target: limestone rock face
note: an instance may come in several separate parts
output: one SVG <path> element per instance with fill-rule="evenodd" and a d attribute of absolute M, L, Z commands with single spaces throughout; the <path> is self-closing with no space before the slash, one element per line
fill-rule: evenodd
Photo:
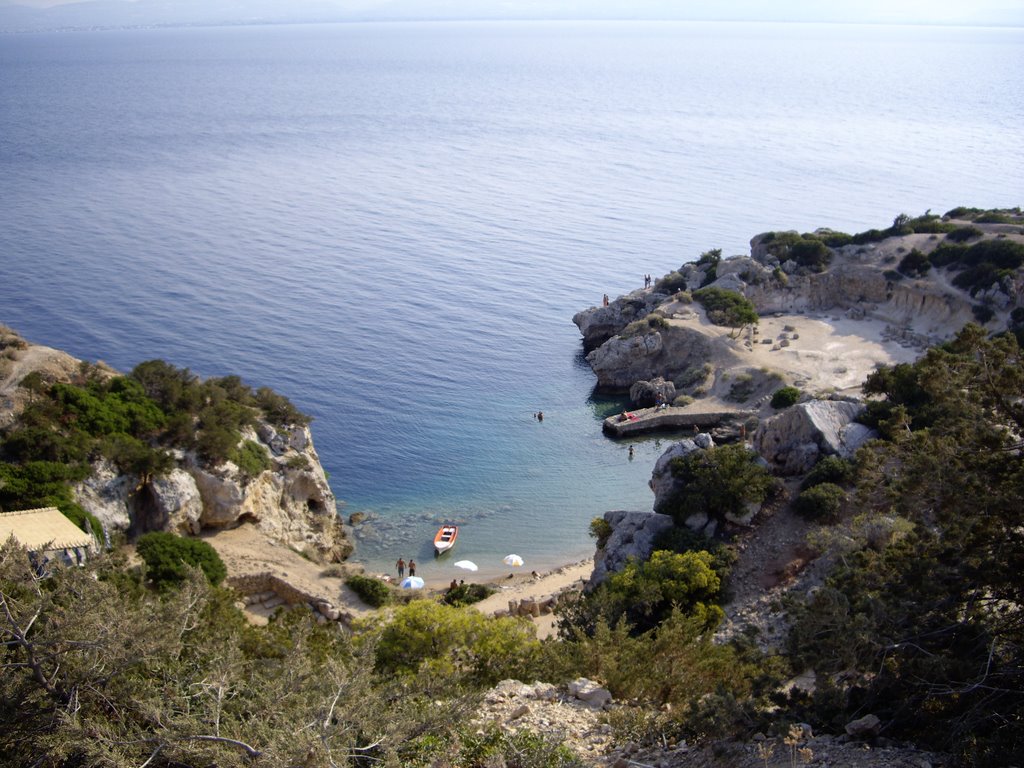
<path fill-rule="evenodd" d="M 93 472 L 91 476 L 73 488 L 73 494 L 77 502 L 86 510 L 96 516 L 108 530 L 127 530 L 131 523 L 128 500 L 133 487 L 129 478 L 119 474 L 115 466 L 104 458 L 93 465 Z"/>
<path fill-rule="evenodd" d="M 670 469 L 671 461 L 676 458 L 681 458 L 697 450 L 712 447 L 713 442 L 709 434 L 704 433 L 692 439 L 685 439 L 672 445 L 658 458 L 653 469 L 649 485 L 655 496 L 653 507 L 656 511 L 662 510 L 666 501 L 675 495 L 679 490 L 679 483 L 672 475 Z M 698 439 L 703 444 L 698 444 Z"/>
<path fill-rule="evenodd" d="M 711 347 L 708 338 L 698 331 L 687 327 L 671 326 L 660 330 L 627 338 L 614 337 L 587 355 L 587 360 L 597 377 L 599 388 L 608 391 L 628 391 L 635 382 L 657 378 L 674 379 L 693 366 L 702 364 L 711 356 Z"/>
<path fill-rule="evenodd" d="M 612 573 L 622 570 L 630 558 L 642 561 L 648 560 L 652 552 L 655 538 L 664 531 L 673 527 L 672 517 L 652 512 L 628 511 L 611 511 L 605 513 L 604 518 L 612 527 L 612 533 L 603 547 L 596 552 L 594 570 L 589 581 L 588 588 L 593 588 L 602 582 Z"/>
<path fill-rule="evenodd" d="M 154 479 L 151 484 L 153 499 L 159 519 L 164 521 L 164 528 L 186 534 L 197 535 L 202 529 L 204 508 L 200 492 L 193 476 L 182 468 L 175 468 L 168 475 Z"/>
<path fill-rule="evenodd" d="M 667 381 L 660 376 L 651 381 L 637 381 L 630 387 L 629 396 L 632 403 L 637 407 L 649 407 L 657 404 L 659 396 L 665 404 L 671 404 L 676 396 L 676 388 L 673 382 Z"/>
<path fill-rule="evenodd" d="M 637 290 L 612 302 L 606 307 L 594 307 L 577 313 L 573 318 L 583 337 L 584 350 L 588 352 L 600 346 L 623 330 L 629 323 L 643 318 L 668 298 L 665 294 L 658 293 L 651 291 Z"/>
<path fill-rule="evenodd" d="M 215 467 L 202 466 L 196 456 L 180 451 L 174 454 L 176 465 L 168 474 L 152 479 L 146 486 L 136 487 L 134 479 L 120 474 L 106 459 L 96 464 L 92 475 L 73 489 L 77 501 L 109 529 L 142 533 L 153 530 L 168 530 L 191 536 L 206 530 L 229 528 L 249 522 L 273 539 L 285 545 L 323 559 L 339 561 L 351 553 L 352 545 L 345 536 L 335 500 L 315 450 L 308 427 L 295 426 L 283 434 L 263 423 L 255 431 L 243 433 L 243 438 L 262 444 L 273 458 L 271 468 L 250 479 L 229 461 Z"/>
<path fill-rule="evenodd" d="M 293 427 L 285 436 L 270 434 L 264 428 L 243 438 L 259 439 L 273 454 L 284 445 L 285 450 L 274 458 L 272 468 L 251 479 L 245 477 L 229 462 L 211 470 L 194 464 L 188 468 L 203 503 L 199 522 L 201 529 L 233 527 L 241 522 L 250 522 L 274 539 L 294 548 L 329 559 L 341 559 L 351 553 L 351 545 L 344 536 L 334 497 L 315 451 L 308 427 Z M 303 446 L 300 452 L 293 446 Z"/>
<path fill-rule="evenodd" d="M 874 435 L 871 429 L 852 421 L 865 409 L 862 403 L 847 401 L 813 400 L 792 406 L 760 424 L 753 438 L 754 449 L 781 474 L 799 474 L 809 471 L 821 455 L 836 455 L 848 459 L 854 451 Z"/>

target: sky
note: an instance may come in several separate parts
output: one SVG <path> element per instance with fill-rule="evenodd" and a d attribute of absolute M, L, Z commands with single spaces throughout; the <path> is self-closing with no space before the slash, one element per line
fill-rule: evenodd
<path fill-rule="evenodd" d="M 517 18 L 616 18 L 781 21 L 806 21 L 931 24 L 1003 25 L 1024 26 L 1024 0 L 820 0 L 584 0 L 87 0 L 0 0 L 0 10 L 33 18 L 67 19 L 79 23 L 142 23 L 152 20 L 162 23 L 194 23 L 198 21 L 390 19 Z"/>

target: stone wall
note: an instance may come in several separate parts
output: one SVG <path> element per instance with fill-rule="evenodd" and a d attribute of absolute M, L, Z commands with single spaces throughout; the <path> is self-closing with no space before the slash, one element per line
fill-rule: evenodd
<path fill-rule="evenodd" d="M 326 599 L 303 591 L 271 573 L 262 573 L 227 577 L 226 584 L 242 595 L 242 603 L 246 606 L 259 605 L 268 611 L 281 606 L 305 605 L 318 614 L 318 619 L 324 621 L 340 621 L 348 625 L 352 618 L 349 614 L 342 612 Z"/>

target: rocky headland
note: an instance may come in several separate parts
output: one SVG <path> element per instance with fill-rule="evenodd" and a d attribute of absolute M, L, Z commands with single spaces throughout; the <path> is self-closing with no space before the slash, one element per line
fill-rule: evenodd
<path fill-rule="evenodd" d="M 784 385 L 794 385 L 815 396 L 858 392 L 865 375 L 878 364 L 912 360 L 926 347 L 946 340 L 967 323 L 975 322 L 994 332 L 1008 328 L 1021 306 L 1024 275 L 1019 265 L 988 254 L 991 244 L 1024 243 L 1021 215 L 1003 212 L 996 224 L 953 216 L 898 220 L 892 228 L 850 237 L 822 229 L 810 234 L 770 232 L 752 238 L 750 255 L 724 257 L 712 251 L 644 288 L 574 315 L 599 391 L 628 394 L 637 407 L 652 406 L 660 392 L 670 404 L 688 405 L 696 414 L 711 409 L 736 411 L 761 407 L 765 395 Z M 761 321 L 738 328 L 716 325 L 693 293 L 705 287 L 735 292 L 750 300 Z"/>
<path fill-rule="evenodd" d="M 897 217 L 892 227 L 852 236 L 821 229 L 814 233 L 772 232 L 752 237 L 750 255 L 724 257 L 713 251 L 640 289 L 574 315 L 599 391 L 628 395 L 630 418 L 615 414 L 604 421 L 604 432 L 621 440 L 652 431 L 679 435 L 653 467 L 650 485 L 654 495 L 652 510 L 610 511 L 603 516 L 611 532 L 595 555 L 594 585 L 632 559 L 648 559 L 657 533 L 673 526 L 664 508 L 684 484 L 669 471 L 674 460 L 719 444 L 743 442 L 781 482 L 782 495 L 764 507 L 752 505 L 741 513 L 717 517 L 695 512 L 684 521 L 697 534 L 732 538 L 739 559 L 733 571 L 723 633 L 728 634 L 754 624 L 767 648 L 783 633 L 784 621 L 776 609 L 781 591 L 815 588 L 829 564 L 816 561 L 805 541 L 815 526 L 788 508 L 802 477 L 824 456 L 850 457 L 877 434 L 856 420 L 865 410 L 864 380 L 880 366 L 914 362 L 928 347 L 949 340 L 968 323 L 978 323 L 991 333 L 1024 328 L 1024 216 L 1018 211 L 955 210 L 945 216 Z M 758 313 L 757 323 L 716 324 L 694 294 L 709 287 L 742 295 Z M 792 406 L 772 407 L 773 394 L 786 387 L 796 390 Z"/>
<path fill-rule="evenodd" d="M 93 457 L 89 476 L 73 485 L 73 500 L 102 523 L 108 537 L 122 533 L 134 535 L 157 530 L 170 531 L 185 535 L 204 535 L 245 526 L 255 529 L 263 540 L 322 563 L 343 561 L 353 549 L 337 513 L 337 505 L 314 445 L 310 429 L 304 422 L 281 426 L 259 416 L 241 430 L 239 443 L 252 444 L 265 456 L 265 470 L 247 473 L 230 460 L 211 461 L 201 456 L 189 438 L 166 450 L 171 462 L 166 470 L 148 477 L 123 470 L 107 456 Z M 102 363 L 91 365 L 58 350 L 27 342 L 10 329 L 0 328 L 0 429 L 14 424 L 35 395 L 22 383 L 34 377 L 47 384 L 80 382 L 85 374 L 109 379 L 120 374 Z"/>

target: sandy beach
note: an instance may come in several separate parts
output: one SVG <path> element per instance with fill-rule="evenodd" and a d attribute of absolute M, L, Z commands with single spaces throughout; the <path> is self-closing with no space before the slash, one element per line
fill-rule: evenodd
<path fill-rule="evenodd" d="M 372 614 L 375 610 L 368 606 L 344 584 L 345 576 L 363 571 L 356 565 L 327 566 L 314 563 L 293 550 L 271 541 L 253 526 L 248 524 L 204 536 L 218 552 L 227 567 L 229 578 L 265 574 L 275 576 L 307 594 L 330 602 L 347 614 L 357 618 Z M 479 582 L 492 584 L 498 591 L 490 597 L 473 606 L 489 616 L 507 611 L 509 600 L 544 600 L 570 588 L 580 587 L 593 570 L 593 559 L 587 559 L 533 576 L 530 571 L 516 571 L 505 577 Z M 540 637 L 548 637 L 553 633 L 554 617 L 549 614 L 533 619 Z M 268 614 L 257 606 L 248 606 L 245 612 L 254 623 L 265 623 Z M 423 595 L 439 595 L 447 588 L 447 584 L 427 582 Z M 472 582 L 472 574 L 467 573 L 467 581 Z"/>

